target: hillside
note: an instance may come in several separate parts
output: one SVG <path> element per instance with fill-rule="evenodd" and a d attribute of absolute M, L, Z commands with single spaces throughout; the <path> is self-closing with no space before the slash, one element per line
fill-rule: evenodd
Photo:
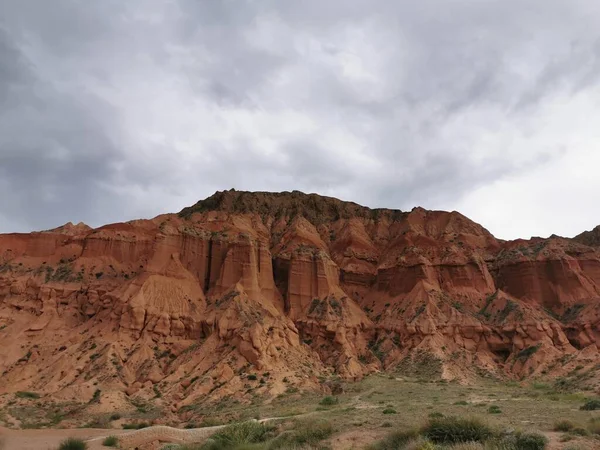
<path fill-rule="evenodd" d="M 376 209 L 313 194 L 232 192 L 219 192 L 178 213 L 92 228 L 80 223 L 42 232 L 0 235 L 0 395 L 30 390 L 60 402 L 85 401 L 90 411 L 109 411 L 151 401 L 171 414 L 187 414 L 197 405 L 225 400 L 249 403 L 259 396 L 272 397 L 292 389 L 332 391 L 334 379 L 357 380 L 375 371 L 392 371 L 466 382 L 476 377 L 511 378 L 564 376 L 577 367 L 592 368 L 599 364 L 600 322 L 600 251 L 591 237 L 499 241 L 483 227 L 456 212 Z M 588 382 L 593 387 L 598 380 L 590 375 Z M 3 395 L 0 404 L 12 397 Z"/>

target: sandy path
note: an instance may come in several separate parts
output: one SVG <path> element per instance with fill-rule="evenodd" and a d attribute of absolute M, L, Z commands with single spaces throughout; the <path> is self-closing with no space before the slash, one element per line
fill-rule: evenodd
<path fill-rule="evenodd" d="M 86 440 L 99 436 L 120 435 L 126 432 L 125 430 L 89 429 L 44 429 L 12 430 L 0 427 L 0 442 L 4 439 L 4 448 L 2 448 L 0 443 L 0 449 L 4 450 L 54 450 L 59 446 L 60 442 L 69 437 L 74 437 Z M 103 448 L 100 440 L 98 448 Z"/>
<path fill-rule="evenodd" d="M 165 426 L 154 426 L 138 430 L 98 429 L 61 429 L 13 430 L 0 428 L 0 443 L 4 442 L 4 448 L 0 445 L 0 450 L 55 450 L 62 441 L 70 436 L 82 439 L 88 442 L 89 450 L 107 449 L 101 445 L 105 437 L 112 435 L 118 436 L 120 446 L 124 449 L 133 448 L 154 442 L 175 443 L 191 443 L 202 442 L 213 434 L 228 425 L 190 429 L 182 429 Z M 283 417 L 260 419 L 259 423 L 286 419 Z"/>

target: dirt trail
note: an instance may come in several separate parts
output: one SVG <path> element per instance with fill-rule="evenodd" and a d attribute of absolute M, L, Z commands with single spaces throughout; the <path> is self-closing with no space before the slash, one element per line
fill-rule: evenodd
<path fill-rule="evenodd" d="M 0 427 L 0 442 L 3 441 L 4 447 L 0 447 L 3 450 L 55 450 L 62 441 L 67 438 L 72 437 L 88 440 L 100 436 L 114 435 L 118 436 L 127 432 L 123 430 L 91 429 L 37 429 L 13 430 Z M 97 447 L 90 446 L 90 450 L 103 448 L 100 440 Z"/>

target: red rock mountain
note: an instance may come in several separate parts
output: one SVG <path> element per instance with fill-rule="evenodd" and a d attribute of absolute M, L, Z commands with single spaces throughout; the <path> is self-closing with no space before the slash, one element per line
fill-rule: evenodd
<path fill-rule="evenodd" d="M 594 368 L 600 361 L 600 250 L 597 230 L 573 239 L 560 238 L 502 241 L 458 212 L 372 209 L 315 194 L 242 192 L 232 190 L 218 193 L 178 213 L 97 228 L 70 224 L 45 232 L 0 235 L 0 394 L 24 390 L 48 394 L 57 399 L 89 399 L 97 388 L 116 401 L 131 395 L 151 397 L 160 392 L 161 401 L 176 411 L 191 403 L 215 400 L 231 395 L 244 402 L 257 394 L 277 395 L 292 385 L 314 389 L 324 377 L 335 375 L 352 380 L 376 371 L 423 372 L 447 379 L 469 380 L 475 376 L 505 377 L 560 376 L 579 366 Z"/>

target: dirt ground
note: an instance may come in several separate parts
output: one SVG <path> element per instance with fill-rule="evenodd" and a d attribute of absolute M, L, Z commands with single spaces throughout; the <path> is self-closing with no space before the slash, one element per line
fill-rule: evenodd
<path fill-rule="evenodd" d="M 72 437 L 80 438 L 86 440 L 94 437 L 103 436 L 110 434 L 118 435 L 124 433 L 124 430 L 88 429 L 42 429 L 12 430 L 0 427 L 0 450 L 55 450 L 62 441 L 67 438 Z M 101 441 L 97 441 L 89 445 L 89 450 L 93 450 L 106 448 L 101 445 Z"/>

